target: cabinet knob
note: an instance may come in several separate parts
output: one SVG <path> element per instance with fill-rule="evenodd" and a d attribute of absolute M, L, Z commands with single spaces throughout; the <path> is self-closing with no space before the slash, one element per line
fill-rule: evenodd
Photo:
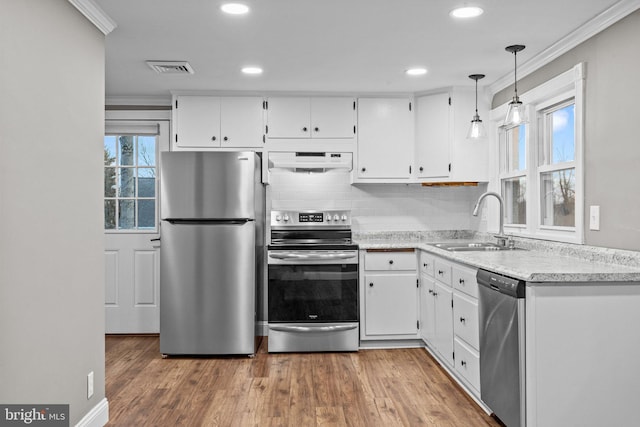
<path fill-rule="evenodd" d="M 366 168 L 364 167 L 362 167 L 361 170 L 361 172 L 366 172 Z"/>
<path fill-rule="evenodd" d="M 228 137 L 226 135 L 223 139 L 224 141 L 228 141 Z"/>
<path fill-rule="evenodd" d="M 438 270 L 438 274 L 441 275 L 445 274 L 444 273 L 444 271 L 442 270 Z"/>
<path fill-rule="evenodd" d="M 464 323 L 462 324 L 466 323 L 466 319 L 464 317 L 460 317 L 459 319 L 461 323 Z"/>
<path fill-rule="evenodd" d="M 318 132 L 319 130 L 318 126 L 317 128 L 316 126 L 314 129 L 315 132 Z"/>
<path fill-rule="evenodd" d="M 467 365 L 466 361 L 462 360 L 461 361 L 461 366 L 466 367 L 466 363 Z"/>
<path fill-rule="evenodd" d="M 427 267 L 429 265 L 427 263 L 423 263 L 423 267 Z"/>
<path fill-rule="evenodd" d="M 421 165 L 419 168 L 420 173 L 421 172 L 425 171 L 424 170 L 424 169 Z"/>
<path fill-rule="evenodd" d="M 460 284 L 464 284 L 465 282 L 465 280 L 461 278 L 460 277 L 459 282 Z"/>
<path fill-rule="evenodd" d="M 434 293 L 433 290 L 429 289 L 428 292 L 429 294 L 433 294 Z"/>
<path fill-rule="evenodd" d="M 302 130 L 303 132 L 307 132 L 308 128 L 307 130 L 307 127 L 303 127 Z"/>
<path fill-rule="evenodd" d="M 438 295 L 438 293 L 434 291 L 432 292 L 434 297 Z"/>
<path fill-rule="evenodd" d="M 214 136 L 210 139 L 213 141 L 216 141 L 217 137 L 216 139 L 216 136 Z"/>
<path fill-rule="evenodd" d="M 370 282 L 369 285 L 371 287 L 375 286 L 374 285 L 373 282 Z"/>
<path fill-rule="evenodd" d="M 391 265 L 395 262 L 393 260 L 389 260 L 389 264 Z"/>

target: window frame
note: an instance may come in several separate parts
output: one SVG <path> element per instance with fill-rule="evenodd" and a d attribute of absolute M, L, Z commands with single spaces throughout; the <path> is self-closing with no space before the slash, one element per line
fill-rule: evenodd
<path fill-rule="evenodd" d="M 137 228 L 121 229 L 117 228 L 118 222 L 116 217 L 116 228 L 110 229 L 102 228 L 105 234 L 158 234 L 160 225 L 160 185 L 159 181 L 160 171 L 160 154 L 168 141 L 168 123 L 157 120 L 113 120 L 107 119 L 105 122 L 105 131 L 103 137 L 103 145 L 105 136 L 125 136 L 129 135 L 142 136 L 155 136 L 156 141 L 155 146 L 156 151 L 155 156 L 155 169 L 156 173 L 155 188 L 155 197 L 139 197 L 137 194 L 138 190 L 136 181 L 136 195 L 132 197 L 119 197 L 117 194 L 113 197 L 106 197 L 103 193 L 102 200 L 116 200 L 116 205 L 118 200 L 149 200 L 154 199 L 155 219 L 154 228 Z M 148 166 L 139 166 L 136 159 L 136 165 L 126 166 L 137 170 Z M 123 167 L 120 165 L 116 164 L 111 166 L 117 170 Z M 138 207 L 136 202 L 136 218 Z M 167 140 L 167 142 L 163 142 L 163 138 Z M 105 221 L 103 218 L 103 228 L 104 226 Z M 118 185 L 117 177 L 116 179 L 116 185 Z M 103 164 L 103 168 L 108 167 Z"/>
<path fill-rule="evenodd" d="M 525 106 L 526 132 L 526 169 L 524 173 L 527 185 L 526 192 L 526 224 L 504 224 L 504 233 L 524 237 L 580 244 L 584 244 L 584 198 L 583 169 L 584 121 L 583 117 L 584 103 L 584 63 L 579 63 L 571 69 L 553 78 L 520 96 L 521 100 Z M 542 225 L 542 174 L 561 170 L 575 167 L 575 227 L 548 225 Z M 574 133 L 575 141 L 573 161 L 551 164 L 542 164 L 540 152 L 541 145 L 548 142 L 541 130 L 540 120 L 557 105 L 569 105 L 572 98 L 574 106 Z M 521 176 L 523 171 L 504 172 L 500 163 L 504 155 L 501 135 L 510 130 L 498 127 L 506 112 L 507 103 L 491 111 L 491 117 L 497 129 L 497 152 L 499 163 L 497 178 L 498 192 L 504 196 L 503 183 L 505 179 Z"/>

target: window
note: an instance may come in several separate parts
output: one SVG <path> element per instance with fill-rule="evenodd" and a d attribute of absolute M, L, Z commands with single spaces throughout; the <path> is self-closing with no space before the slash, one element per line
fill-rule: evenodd
<path fill-rule="evenodd" d="M 105 230 L 139 230 L 152 231 L 156 229 L 157 195 L 157 135 L 138 135 L 116 134 L 104 136 L 104 202 Z"/>
<path fill-rule="evenodd" d="M 581 164 L 582 140 L 583 64 L 578 64 L 572 69 L 531 90 L 520 97 L 526 107 L 526 116 L 528 123 L 512 128 L 499 130 L 500 186 L 505 205 L 505 232 L 530 237 L 577 243 L 583 243 L 582 169 Z M 503 106 L 493 111 L 491 116 L 501 119 L 504 115 L 500 109 L 507 109 Z"/>

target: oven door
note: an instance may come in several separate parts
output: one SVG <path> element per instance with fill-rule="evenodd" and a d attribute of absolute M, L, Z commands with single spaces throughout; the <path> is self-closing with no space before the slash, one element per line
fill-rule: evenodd
<path fill-rule="evenodd" d="M 358 322 L 358 251 L 346 250 L 315 251 L 311 250 L 293 251 L 283 250 L 269 250 L 268 255 L 268 323 L 315 323 Z"/>

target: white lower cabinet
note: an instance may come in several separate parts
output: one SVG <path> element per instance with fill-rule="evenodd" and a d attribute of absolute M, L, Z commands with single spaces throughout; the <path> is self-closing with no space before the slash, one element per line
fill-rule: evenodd
<path fill-rule="evenodd" d="M 441 363 L 451 369 L 453 373 L 476 397 L 480 398 L 479 363 L 479 329 L 476 273 L 475 269 L 440 257 L 422 250 L 420 257 L 421 285 L 421 304 L 420 308 L 421 326 L 421 336 L 428 347 Z"/>
<path fill-rule="evenodd" d="M 416 273 L 416 256 L 414 251 L 386 251 L 382 252 L 366 251 L 361 251 L 361 286 L 361 340 L 419 339 L 418 330 L 418 323 L 419 291 Z"/>

